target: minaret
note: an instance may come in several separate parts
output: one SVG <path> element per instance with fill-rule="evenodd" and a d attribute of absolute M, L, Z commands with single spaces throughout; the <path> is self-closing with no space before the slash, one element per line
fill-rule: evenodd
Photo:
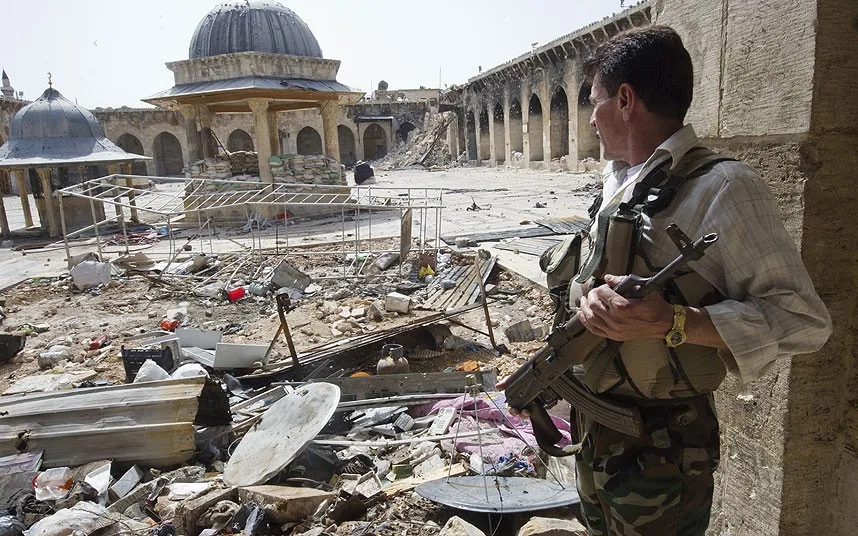
<path fill-rule="evenodd" d="M 2 87 L 0 87 L 0 93 L 2 93 L 3 97 L 10 98 L 14 98 L 15 92 L 10 83 L 8 76 L 4 69 L 2 72 Z"/>

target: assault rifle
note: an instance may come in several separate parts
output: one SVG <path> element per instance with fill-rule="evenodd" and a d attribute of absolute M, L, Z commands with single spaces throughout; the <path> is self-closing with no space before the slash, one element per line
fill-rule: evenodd
<path fill-rule="evenodd" d="M 574 454 L 577 449 L 573 447 L 559 447 L 555 445 L 562 437 L 546 411 L 562 397 L 579 412 L 597 422 L 625 434 L 637 437 L 642 434 L 642 420 L 638 407 L 614 402 L 592 392 L 572 368 L 603 351 L 618 350 L 619 343 L 602 338 L 590 332 L 581 323 L 576 316 L 552 331 L 544 341 L 548 344 L 538 351 L 506 381 L 505 393 L 510 408 L 529 410 L 536 440 L 540 447 L 550 455 L 559 457 Z M 673 223 L 665 229 L 680 251 L 680 255 L 655 275 L 645 278 L 633 275 L 626 276 L 614 290 L 623 297 L 638 299 L 662 289 L 688 262 L 702 258 L 706 249 L 719 239 L 716 233 L 707 234 L 693 242 Z"/>

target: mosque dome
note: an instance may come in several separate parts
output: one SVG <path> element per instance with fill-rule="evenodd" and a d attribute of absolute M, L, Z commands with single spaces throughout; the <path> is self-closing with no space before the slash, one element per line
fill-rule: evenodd
<path fill-rule="evenodd" d="M 97 139 L 105 138 L 104 128 L 90 111 L 69 101 L 53 88 L 49 87 L 40 98 L 24 107 L 11 119 L 9 141 L 16 140 L 46 138 L 76 138 Z"/>
<path fill-rule="evenodd" d="M 106 138 L 104 128 L 90 111 L 67 100 L 55 89 L 49 87 L 38 99 L 20 109 L 11 119 L 8 142 L 0 148 L 0 167 L 49 164 L 53 162 L 75 163 L 132 161 L 143 157 L 126 153 Z"/>
<path fill-rule="evenodd" d="M 322 52 L 317 40 L 308 26 L 296 13 L 277 2 L 266 0 L 239 0 L 220 4 L 207 14 L 199 23 L 191 40 L 188 58 L 193 59 L 218 55 L 245 52 L 257 52 L 322 58 Z"/>

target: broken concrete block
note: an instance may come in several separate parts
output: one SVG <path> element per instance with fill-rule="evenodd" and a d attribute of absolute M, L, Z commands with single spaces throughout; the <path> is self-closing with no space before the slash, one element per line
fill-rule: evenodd
<path fill-rule="evenodd" d="M 395 263 L 399 261 L 400 255 L 398 252 L 391 252 L 380 255 L 373 263 L 377 268 L 381 270 L 385 270 L 391 266 Z"/>
<path fill-rule="evenodd" d="M 506 328 L 504 333 L 508 341 L 513 342 L 524 342 L 543 339 L 546 336 L 548 329 L 547 325 L 539 324 L 532 324 L 529 319 L 526 319 L 515 323 Z"/>
<path fill-rule="evenodd" d="M 518 536 L 588 536 L 587 529 L 575 519 L 559 519 L 553 518 L 533 517 L 518 531 Z"/>
<path fill-rule="evenodd" d="M 143 479 L 143 471 L 136 465 L 134 465 L 119 478 L 110 488 L 110 496 L 115 499 L 124 497 L 133 490 L 136 485 Z"/>
<path fill-rule="evenodd" d="M 384 303 L 380 300 L 375 300 L 369 307 L 366 313 L 366 317 L 370 320 L 376 322 L 382 321 L 386 312 L 384 308 Z"/>
<path fill-rule="evenodd" d="M 213 506 L 222 501 L 228 501 L 237 502 L 237 492 L 236 488 L 220 488 L 214 489 L 202 496 L 183 501 L 176 507 L 173 522 L 176 530 L 176 534 L 183 535 L 188 535 L 197 534 L 198 530 L 196 524 L 197 520 Z"/>
<path fill-rule="evenodd" d="M 271 281 L 276 288 L 291 287 L 303 291 L 309 286 L 312 281 L 310 277 L 291 265 L 287 262 L 283 260 L 274 271 Z"/>
<path fill-rule="evenodd" d="M 243 504 L 253 500 L 264 508 L 268 519 L 281 524 L 292 522 L 301 521 L 312 515 L 321 503 L 334 497 L 333 493 L 323 491 L 310 488 L 304 488 L 270 485 L 242 487 L 238 491 L 239 502 Z"/>
<path fill-rule="evenodd" d="M 438 536 L 485 536 L 485 533 L 476 527 L 457 516 L 454 516 L 449 519 L 441 530 Z"/>
<path fill-rule="evenodd" d="M 108 508 L 109 511 L 123 513 L 128 507 L 141 501 L 152 492 L 160 479 L 156 479 L 138 486 L 130 493 L 121 499 L 112 504 Z M 198 482 L 203 479 L 205 472 L 205 468 L 197 466 L 186 466 L 171 472 L 163 474 L 159 477 L 165 479 L 168 483 L 177 482 Z"/>
<path fill-rule="evenodd" d="M 389 312 L 408 313 L 410 309 L 411 300 L 409 296 L 397 292 L 393 292 L 386 295 L 385 306 L 385 310 Z"/>

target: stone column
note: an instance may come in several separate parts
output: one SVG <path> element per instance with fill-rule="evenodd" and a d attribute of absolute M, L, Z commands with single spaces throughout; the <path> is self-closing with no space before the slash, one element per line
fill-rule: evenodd
<path fill-rule="evenodd" d="M 480 111 L 478 107 L 475 107 L 473 111 L 474 117 L 474 121 L 476 148 L 476 154 L 477 166 L 481 165 L 483 159 L 481 143 L 481 130 Z"/>
<path fill-rule="evenodd" d="M 17 169 L 10 171 L 17 184 L 18 190 L 25 221 L 25 226 L 29 228 L 34 226 L 28 192 L 28 182 L 26 179 L 27 173 L 28 173 L 26 169 Z"/>
<path fill-rule="evenodd" d="M 504 135 L 504 141 L 505 145 L 504 150 L 506 167 L 512 167 L 512 161 L 511 137 L 510 126 L 510 101 L 509 88 L 504 86 L 502 99 L 503 113 Z"/>
<path fill-rule="evenodd" d="M 269 100 L 262 98 L 250 98 L 248 102 L 254 117 L 257 142 L 258 157 L 260 173 L 260 177 L 263 182 L 274 183 L 274 178 L 270 168 L 269 160 L 272 155 L 271 138 L 270 126 L 268 120 L 268 110 Z"/>
<path fill-rule="evenodd" d="M 471 153 L 470 134 L 469 130 L 468 113 L 468 109 L 465 105 L 464 112 L 463 122 L 464 142 L 464 151 L 466 154 L 466 161 L 476 160 L 476 155 Z"/>
<path fill-rule="evenodd" d="M 520 92 L 520 97 L 522 121 L 522 151 L 523 155 L 522 164 L 523 168 L 529 168 L 530 162 L 529 124 L 530 86 L 528 80 L 523 80 Z"/>
<path fill-rule="evenodd" d="M 327 157 L 340 161 L 340 151 L 337 128 L 338 110 L 338 101 L 327 101 L 321 105 L 321 113 L 323 124 L 325 151 Z"/>
<path fill-rule="evenodd" d="M 130 207 L 130 220 L 134 223 L 139 223 L 139 218 L 136 206 L 135 196 L 133 190 L 134 186 L 133 179 L 126 177 L 124 183 L 129 190 L 128 195 Z M 132 175 L 132 163 L 123 163 L 121 166 L 121 172 L 126 175 Z"/>
<path fill-rule="evenodd" d="M 5 206 L 3 199 L 4 196 L 0 195 L 0 232 L 4 238 L 9 238 L 11 235 L 11 233 L 7 217 Z"/>
<path fill-rule="evenodd" d="M 51 170 L 48 168 L 38 168 L 37 172 L 40 178 L 40 182 L 42 187 L 44 203 L 48 224 L 49 236 L 54 237 L 59 235 L 59 228 L 53 204 L 53 193 L 51 181 Z"/>
<path fill-rule="evenodd" d="M 208 106 L 202 105 L 198 107 L 200 126 L 199 136 L 201 145 L 202 154 L 204 158 L 212 158 L 216 156 L 214 149 L 214 141 L 211 134 L 211 130 L 214 114 L 209 110 Z"/>
<path fill-rule="evenodd" d="M 489 134 L 489 151 L 490 167 L 497 167 L 497 148 L 495 142 L 495 132 L 494 107 L 490 103 L 487 116 Z"/>
<path fill-rule="evenodd" d="M 272 155 L 277 155 L 281 154 L 281 147 L 279 131 L 278 113 L 273 111 L 268 111 L 267 115 L 269 127 L 269 143 L 271 147 Z"/>
<path fill-rule="evenodd" d="M 180 112 L 184 119 L 187 145 L 188 151 L 188 162 L 185 164 L 190 164 L 203 158 L 202 150 L 199 131 L 197 129 L 197 120 L 199 116 L 198 110 L 195 105 L 183 104 L 179 106 Z"/>
<path fill-rule="evenodd" d="M 547 80 L 539 81 L 538 92 L 542 107 L 543 143 L 543 159 L 544 165 L 543 169 L 547 170 L 551 169 L 552 154 L 551 137 L 551 97 L 549 84 Z"/>

